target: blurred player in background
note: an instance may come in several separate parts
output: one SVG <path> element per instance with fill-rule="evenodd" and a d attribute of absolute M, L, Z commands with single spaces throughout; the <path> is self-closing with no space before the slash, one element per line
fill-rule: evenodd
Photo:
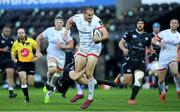
<path fill-rule="evenodd" d="M 150 76 L 148 76 L 148 75 L 144 77 L 145 83 L 143 86 L 143 88 L 148 89 L 151 87 L 153 87 L 153 88 L 157 86 L 156 83 L 156 75 L 155 77 L 156 73 L 154 72 L 157 72 L 159 63 L 158 61 L 159 57 L 160 47 L 152 43 L 152 44 L 148 50 L 147 59 L 148 57 L 147 67 L 147 71 Z M 152 29 L 153 31 L 150 35 L 151 39 L 152 38 L 157 35 L 160 31 L 161 26 L 160 23 L 156 22 L 154 24 L 153 22 Z"/>
<path fill-rule="evenodd" d="M 0 36 L 0 73 L 1 71 L 1 74 L 4 69 L 6 73 L 6 76 L 8 83 L 9 96 L 10 98 L 14 98 L 18 95 L 13 93 L 14 77 L 14 63 L 11 57 L 11 48 L 13 44 L 14 40 L 10 37 L 11 33 L 11 29 L 10 26 L 4 26 L 2 32 Z"/>
<path fill-rule="evenodd" d="M 39 59 L 42 56 L 41 51 L 40 44 L 41 46 L 41 41 L 45 38 L 47 38 L 49 44 L 47 50 L 47 63 L 48 67 L 47 80 L 46 86 L 44 86 L 43 91 L 46 93 L 44 103 L 49 103 L 50 99 L 50 95 L 52 94 L 52 90 L 48 90 L 49 85 L 50 87 L 54 87 L 54 83 L 57 78 L 62 74 L 64 68 L 65 62 L 65 50 L 73 48 L 73 41 L 71 36 L 70 35 L 70 31 L 68 32 L 67 37 L 66 39 L 63 38 L 63 34 L 65 30 L 64 26 L 63 28 L 64 23 L 63 19 L 61 16 L 57 16 L 54 21 L 55 22 L 55 26 L 53 27 L 49 27 L 39 35 L 38 36 L 36 40 L 37 44 L 36 49 L 36 55 Z"/>
<path fill-rule="evenodd" d="M 95 15 L 94 14 L 94 9 L 90 7 L 85 7 L 82 14 L 77 14 L 68 19 L 67 23 L 66 24 L 66 30 L 64 34 L 65 38 L 67 34 L 67 33 L 70 29 L 72 26 L 74 22 L 79 32 L 80 43 L 78 53 L 77 51 L 77 55 L 75 58 L 75 70 L 72 76 L 78 76 L 75 74 L 78 74 L 84 70 L 85 70 L 85 77 L 87 77 L 88 83 L 87 83 L 89 91 L 89 95 L 87 100 L 81 105 L 81 109 L 85 109 L 86 108 L 93 102 L 94 94 L 94 88 L 97 82 L 94 78 L 93 76 L 95 67 L 97 63 L 98 57 L 100 55 L 101 49 L 101 44 L 100 42 L 107 39 L 109 37 L 106 29 L 102 23 L 102 21 Z M 83 97 L 83 94 L 79 84 L 77 83 L 83 81 L 83 78 L 79 78 L 81 79 L 76 80 L 76 86 L 78 90 L 78 94 L 71 100 L 71 102 L 75 102 Z M 100 39 L 98 36 L 94 36 L 92 31 L 96 29 L 98 30 L 102 33 L 102 37 Z"/>
<path fill-rule="evenodd" d="M 165 82 L 164 82 L 167 71 L 168 70 L 170 71 L 174 78 L 175 86 L 176 84 L 176 90 L 179 97 L 180 95 L 180 76 L 178 72 L 178 57 L 177 53 L 178 47 L 180 43 L 180 34 L 177 30 L 179 26 L 179 22 L 177 18 L 172 18 L 170 21 L 170 29 L 169 29 L 162 31 L 152 39 L 152 42 L 157 45 L 161 47 L 161 50 L 159 56 L 159 61 L 160 67 L 158 71 L 158 85 L 161 93 L 160 96 L 160 101 L 163 102 L 165 101 L 166 97 L 166 91 Z"/>
<path fill-rule="evenodd" d="M 143 19 L 141 18 L 139 18 L 136 23 L 136 28 L 125 33 L 125 34 L 119 43 L 119 46 L 120 48 L 123 52 L 125 56 L 125 63 L 123 64 L 124 74 L 123 76 L 118 75 L 114 81 L 117 84 L 121 83 L 126 84 L 126 85 L 130 83 L 132 79 L 132 77 L 134 77 L 134 81 L 132 89 L 132 93 L 130 98 L 128 102 L 129 105 L 134 105 L 136 104 L 136 100 L 135 99 L 137 95 L 142 84 L 142 80 L 144 76 L 145 72 L 146 65 L 145 60 L 145 55 L 146 47 L 149 47 L 151 44 L 151 39 L 148 34 L 144 30 L 144 26 L 145 24 Z"/>
<path fill-rule="evenodd" d="M 36 41 L 31 38 L 29 38 L 26 36 L 25 29 L 23 28 L 19 28 L 17 31 L 18 40 L 16 40 L 13 44 L 11 52 L 12 56 L 13 59 L 15 63 L 17 63 L 18 72 L 21 82 L 21 86 L 25 99 L 25 103 L 31 102 L 30 101 L 28 89 L 28 86 L 33 86 L 34 84 L 35 65 L 34 61 L 38 59 L 36 57 L 35 59 L 33 52 L 36 48 Z"/>
<path fill-rule="evenodd" d="M 178 72 L 180 75 L 180 46 L 179 44 L 178 51 Z M 179 85 L 176 86 L 177 92 L 177 93 L 180 99 L 180 93 L 177 86 Z M 174 81 L 176 85 L 176 81 L 174 77 Z"/>

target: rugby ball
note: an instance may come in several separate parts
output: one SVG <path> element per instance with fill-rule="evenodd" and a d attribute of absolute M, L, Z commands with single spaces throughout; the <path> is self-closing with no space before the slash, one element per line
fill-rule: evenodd
<path fill-rule="evenodd" d="M 98 30 L 96 28 L 93 32 L 93 37 L 96 36 L 100 38 L 102 37 L 102 33 Z"/>

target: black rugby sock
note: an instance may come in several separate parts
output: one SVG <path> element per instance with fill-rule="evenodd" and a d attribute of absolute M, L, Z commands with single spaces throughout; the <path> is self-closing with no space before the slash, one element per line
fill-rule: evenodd
<path fill-rule="evenodd" d="M 132 92 L 130 100 L 134 100 L 136 97 L 140 89 L 141 88 L 137 86 L 133 86 L 132 88 Z"/>
<path fill-rule="evenodd" d="M 26 87 L 27 88 L 22 88 L 24 96 L 28 98 L 29 100 L 28 88 Z"/>
<path fill-rule="evenodd" d="M 9 90 L 9 93 L 10 95 L 13 94 L 13 90 Z"/>

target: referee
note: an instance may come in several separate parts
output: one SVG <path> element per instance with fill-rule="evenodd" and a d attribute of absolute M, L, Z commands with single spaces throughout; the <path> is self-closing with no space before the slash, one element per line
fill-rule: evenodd
<path fill-rule="evenodd" d="M 16 40 L 13 44 L 11 54 L 12 52 L 12 57 L 15 63 L 16 62 L 17 62 L 18 72 L 21 82 L 21 87 L 24 94 L 25 99 L 25 103 L 31 102 L 30 101 L 28 91 L 28 85 L 33 85 L 34 83 L 35 65 L 34 60 L 35 62 L 36 58 L 34 58 L 33 51 L 36 47 L 36 41 L 31 38 L 27 38 L 24 28 L 19 28 L 17 31 L 18 40 Z"/>

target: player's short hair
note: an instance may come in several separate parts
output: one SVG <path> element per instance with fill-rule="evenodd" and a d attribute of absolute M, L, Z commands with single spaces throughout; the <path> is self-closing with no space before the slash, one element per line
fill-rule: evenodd
<path fill-rule="evenodd" d="M 23 27 L 18 27 L 17 30 L 19 29 L 23 29 L 25 32 L 25 28 Z"/>
<path fill-rule="evenodd" d="M 18 26 L 17 31 L 20 29 L 23 29 L 26 34 L 26 31 L 24 27 L 19 27 Z"/>
<path fill-rule="evenodd" d="M 170 21 L 175 20 L 177 20 L 179 24 L 179 18 L 175 17 L 174 17 L 170 19 Z"/>
<path fill-rule="evenodd" d="M 57 21 L 55 20 L 59 19 L 63 21 L 63 17 L 59 15 L 55 17 L 54 21 Z"/>
<path fill-rule="evenodd" d="M 86 13 L 87 10 L 94 11 L 94 8 L 89 6 L 83 8 L 83 13 Z"/>
<path fill-rule="evenodd" d="M 5 28 L 11 29 L 11 26 L 8 24 L 7 24 L 3 26 L 3 30 Z"/>

